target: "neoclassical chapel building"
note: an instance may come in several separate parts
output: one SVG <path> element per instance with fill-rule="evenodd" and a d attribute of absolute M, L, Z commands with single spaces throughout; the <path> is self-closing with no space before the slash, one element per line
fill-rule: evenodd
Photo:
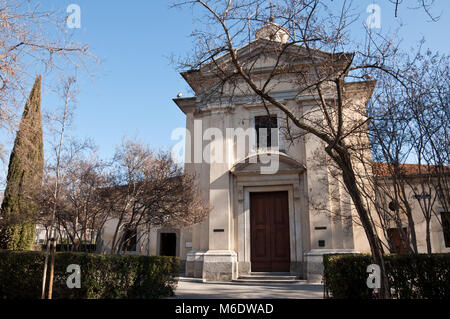
<path fill-rule="evenodd" d="M 267 133 L 266 147 L 261 147 L 259 129 L 263 128 L 270 132 L 282 123 L 283 112 L 271 106 L 267 108 L 249 94 L 234 94 L 233 100 L 228 100 L 221 95 L 207 99 L 203 97 L 211 91 L 211 65 L 207 65 L 181 74 L 197 95 L 189 98 L 178 98 L 173 100 L 186 115 L 186 129 L 189 133 L 186 144 L 185 172 L 195 174 L 199 186 L 212 209 L 207 220 L 191 229 L 182 231 L 180 246 L 180 258 L 185 261 L 186 276 L 201 278 L 210 281 L 227 281 L 252 273 L 287 273 L 311 281 L 320 280 L 322 271 L 322 257 L 324 253 L 369 252 L 369 246 L 361 227 L 351 222 L 351 218 L 337 219 L 318 211 L 317 202 L 328 208 L 340 206 L 341 215 L 355 216 L 354 208 L 330 194 L 331 186 L 326 183 L 330 174 L 322 144 L 315 136 L 306 135 L 295 143 L 287 143 L 282 133 Z M 238 51 L 241 56 L 267 46 L 272 41 L 285 42 L 289 36 L 288 31 L 272 23 L 265 26 L 256 33 L 256 39 Z M 312 97 L 298 96 L 298 88 L 286 80 L 271 90 L 271 96 L 281 100 L 286 104 L 300 109 L 309 107 Z M 349 83 L 349 92 L 353 92 L 355 103 L 364 107 L 373 92 L 373 82 Z M 250 140 L 243 153 L 237 150 L 236 139 L 227 132 L 231 128 L 237 130 L 236 136 L 254 127 L 257 133 L 247 135 Z M 270 74 L 276 59 L 267 55 L 258 67 L 258 72 Z M 199 153 L 205 158 L 205 152 L 212 156 L 220 153 L 222 160 L 194 160 Z M 277 159 L 277 171 L 267 173 L 263 170 L 269 166 L 270 159 Z M 226 64 L 230 57 L 226 55 L 219 61 Z M 344 189 L 340 188 L 337 193 L 346 196 Z M 317 52 L 322 56 L 327 56 L 327 52 Z"/>

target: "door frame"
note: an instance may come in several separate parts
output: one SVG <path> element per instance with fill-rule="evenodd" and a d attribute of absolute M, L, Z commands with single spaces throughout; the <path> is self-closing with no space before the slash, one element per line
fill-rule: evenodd
<path fill-rule="evenodd" d="M 297 256 L 297 245 L 301 250 L 302 244 L 301 239 L 300 228 L 295 226 L 296 224 L 300 225 L 300 221 L 296 221 L 295 215 L 293 189 L 292 185 L 282 185 L 278 186 L 272 186 L 250 187 L 244 187 L 244 260 L 250 263 L 250 273 L 251 271 L 251 232 L 250 209 L 250 193 L 265 192 L 279 192 L 288 191 L 289 222 L 290 242 L 289 241 L 290 248 L 291 267 L 293 262 L 301 260 L 301 256 Z"/>

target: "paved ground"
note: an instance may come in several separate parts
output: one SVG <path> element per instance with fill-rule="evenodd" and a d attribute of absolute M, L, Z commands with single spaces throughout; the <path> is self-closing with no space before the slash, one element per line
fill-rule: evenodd
<path fill-rule="evenodd" d="M 175 292 L 175 299 L 319 299 L 323 298 L 323 285 L 317 284 L 296 283 L 294 284 L 266 284 L 244 283 L 217 283 L 207 282 L 209 283 L 195 282 L 179 281 L 178 285 Z"/>

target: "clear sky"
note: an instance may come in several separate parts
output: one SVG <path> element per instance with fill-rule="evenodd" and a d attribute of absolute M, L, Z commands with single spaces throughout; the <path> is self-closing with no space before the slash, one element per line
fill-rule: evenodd
<path fill-rule="evenodd" d="M 192 10 L 170 9 L 167 0 L 131 0 L 127 1 L 105 0 L 45 0 L 45 5 L 66 9 L 69 4 L 74 3 L 80 5 L 82 27 L 74 32 L 80 42 L 89 44 L 91 51 L 103 61 L 94 81 L 84 78 L 80 78 L 77 108 L 72 134 L 81 137 L 91 137 L 99 147 L 101 157 L 108 158 L 113 154 L 115 146 L 121 142 L 123 136 L 138 138 L 156 148 L 169 149 L 175 142 L 170 139 L 171 131 L 186 124 L 184 115 L 171 100 L 180 92 L 188 94 L 187 86 L 168 57 L 172 54 L 183 55 L 190 52 L 192 45 L 189 35 L 193 28 Z M 375 3 L 381 6 L 382 28 L 394 30 L 398 25 L 403 24 L 400 35 L 403 39 L 402 47 L 406 49 L 417 46 L 417 42 L 424 36 L 427 40 L 426 47 L 446 53 L 450 52 L 450 0 L 437 0 L 434 12 L 441 15 L 439 22 L 430 22 L 423 10 L 410 10 L 405 3 L 400 7 L 399 18 L 394 18 L 394 6 L 387 0 L 356 0 L 361 19 L 354 28 L 355 36 L 362 30 L 362 24 L 369 14 L 366 10 L 368 4 Z M 43 90 L 43 108 L 53 108 L 59 101 L 50 92 Z M 332 6 L 340 0 L 329 1 Z"/>

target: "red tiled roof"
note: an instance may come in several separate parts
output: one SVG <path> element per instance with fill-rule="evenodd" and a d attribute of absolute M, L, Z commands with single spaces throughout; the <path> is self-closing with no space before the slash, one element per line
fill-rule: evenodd
<path fill-rule="evenodd" d="M 441 172 L 440 167 L 432 165 L 428 165 L 408 164 L 403 163 L 399 164 L 399 168 L 402 173 L 407 176 L 424 174 L 435 173 Z M 379 177 L 388 177 L 392 175 L 393 165 L 385 162 L 373 162 L 372 165 L 373 173 Z M 444 166 L 446 173 L 450 173 L 450 166 Z"/>

